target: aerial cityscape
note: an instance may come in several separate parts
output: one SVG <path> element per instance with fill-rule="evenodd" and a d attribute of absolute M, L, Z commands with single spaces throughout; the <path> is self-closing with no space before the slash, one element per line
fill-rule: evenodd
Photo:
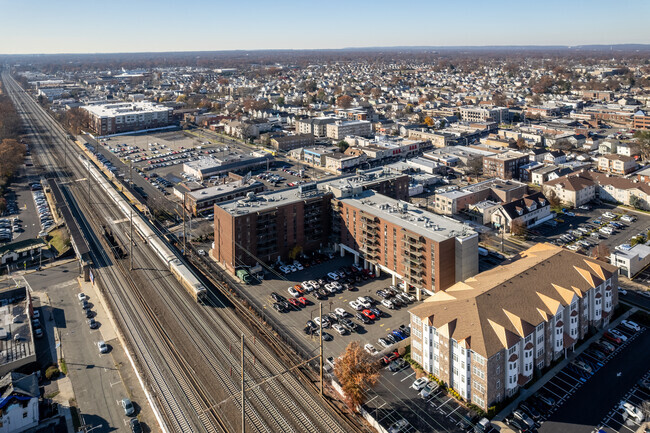
<path fill-rule="evenodd" d="M 469 1 L 464 4 L 369 2 L 221 4 L 200 0 L 186 10 L 171 2 L 49 3 L 39 0 L 33 5 L 3 2 L 0 59 L 0 433 L 149 432 L 182 433 L 270 432 L 411 433 L 650 433 L 650 277 L 650 57 L 649 4 L 637 1 L 549 2 L 535 5 Z"/>

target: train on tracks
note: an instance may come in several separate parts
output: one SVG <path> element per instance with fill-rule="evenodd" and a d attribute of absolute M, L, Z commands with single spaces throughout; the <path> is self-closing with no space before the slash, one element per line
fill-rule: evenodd
<path fill-rule="evenodd" d="M 126 218 L 133 217 L 133 226 L 145 243 L 149 244 L 159 257 L 184 287 L 197 302 L 203 300 L 207 294 L 206 288 L 187 265 L 183 263 L 167 244 L 154 231 L 149 222 L 144 219 L 138 212 L 133 210 L 131 206 L 93 164 L 86 158 L 80 156 L 80 161 L 92 176 L 95 181 L 104 189 Z"/>

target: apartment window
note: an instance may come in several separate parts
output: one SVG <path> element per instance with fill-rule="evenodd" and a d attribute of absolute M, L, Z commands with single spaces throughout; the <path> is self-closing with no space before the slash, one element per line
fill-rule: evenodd
<path fill-rule="evenodd" d="M 516 350 L 516 346 L 512 346 L 512 347 L 508 349 L 508 355 L 510 355 L 514 354 Z"/>
<path fill-rule="evenodd" d="M 501 369 L 500 367 L 502 366 L 498 365 L 496 367 L 496 374 L 500 374 Z"/>

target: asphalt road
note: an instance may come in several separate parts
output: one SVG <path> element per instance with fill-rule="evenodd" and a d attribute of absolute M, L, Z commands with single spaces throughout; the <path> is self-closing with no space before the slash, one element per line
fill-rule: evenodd
<path fill-rule="evenodd" d="M 540 433 L 591 433 L 612 408 L 616 406 L 626 394 L 648 370 L 650 365 L 650 356 L 646 348 L 650 345 L 650 331 L 646 329 L 632 342 L 601 368 L 558 408 L 548 420 L 544 422 L 539 430 Z"/>
<path fill-rule="evenodd" d="M 60 333 L 62 347 L 77 402 L 86 424 L 93 426 L 104 425 L 94 431 L 99 433 L 118 431 L 126 432 L 131 431 L 126 423 L 127 419 L 119 402 L 126 394 L 118 371 L 110 353 L 100 354 L 96 343 L 103 339 L 100 329 L 91 330 L 88 326 L 77 297 L 79 286 L 76 280 L 79 265 L 74 262 L 69 264 L 55 267 L 29 274 L 26 278 L 33 290 L 48 292 L 53 310 L 54 322 Z M 100 308 L 97 299 L 90 298 L 93 310 Z M 54 337 L 48 333 L 47 337 L 50 344 L 54 344 Z M 109 325 L 101 322 L 100 327 Z M 110 348 L 111 342 L 107 342 Z"/>

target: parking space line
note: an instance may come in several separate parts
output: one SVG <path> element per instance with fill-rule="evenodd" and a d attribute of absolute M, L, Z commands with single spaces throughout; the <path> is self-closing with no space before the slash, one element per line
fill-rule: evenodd
<path fill-rule="evenodd" d="M 562 401 L 563 397 L 559 395 L 547 388 L 546 384 L 543 388 L 544 389 L 548 392 L 549 392 L 555 396 Z M 559 406 L 559 401 L 558 404 Z"/>
<path fill-rule="evenodd" d="M 575 389 L 576 388 L 576 384 L 571 384 L 561 378 L 556 375 L 555 378 L 555 379 L 559 380 L 563 382 L 569 386 L 571 391 Z"/>
<path fill-rule="evenodd" d="M 402 382 L 408 379 L 414 375 L 415 375 L 415 371 L 412 372 L 412 373 L 402 379 L 401 382 Z"/>

